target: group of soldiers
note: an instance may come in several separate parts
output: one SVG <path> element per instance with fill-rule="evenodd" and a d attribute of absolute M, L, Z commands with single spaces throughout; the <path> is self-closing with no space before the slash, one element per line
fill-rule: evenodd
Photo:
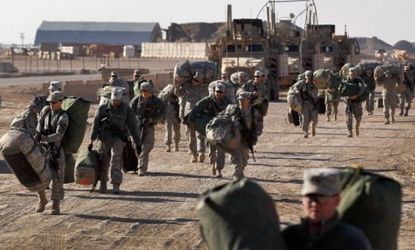
<path fill-rule="evenodd" d="M 376 83 L 373 70 L 367 70 L 359 76 L 358 69 L 354 67 L 350 67 L 346 78 L 342 80 L 348 84 L 353 85 L 356 90 L 354 94 L 349 96 L 345 96 L 346 110 L 345 108 L 346 124 L 348 131 L 347 137 L 353 137 L 353 130 L 355 131 L 355 135 L 359 137 L 360 131 L 360 125 L 362 120 L 363 112 L 362 102 L 366 101 L 366 110 L 369 115 L 373 115 L 375 104 L 375 93 Z M 381 79 L 376 79 L 382 87 L 382 101 L 385 124 L 395 123 L 395 108 L 400 108 L 399 116 L 408 116 L 414 94 L 414 76 L 410 65 L 403 66 L 404 80 L 394 78 L 389 71 L 385 71 Z M 311 123 L 311 135 L 316 136 L 316 127 L 318 122 L 319 106 L 318 100 L 320 90 L 313 84 L 313 71 L 307 70 L 300 76 L 298 80 L 292 87 L 294 91 L 298 94 L 302 101 L 301 122 L 301 127 L 304 133 L 304 138 L 308 138 L 309 134 L 309 128 Z M 332 114 L 337 121 L 338 111 L 338 106 L 341 99 L 341 96 L 338 88 L 328 88 L 323 90 L 325 101 L 327 121 L 329 122 Z M 403 85 L 403 91 L 398 94 L 397 89 L 398 85 Z M 353 126 L 353 120 L 355 120 L 355 126 Z"/>

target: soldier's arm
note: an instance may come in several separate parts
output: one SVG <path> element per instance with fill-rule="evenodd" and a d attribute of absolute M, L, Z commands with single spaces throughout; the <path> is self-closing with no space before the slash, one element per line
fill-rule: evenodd
<path fill-rule="evenodd" d="M 263 116 L 261 116 L 257 110 L 254 110 L 254 129 L 253 133 L 257 138 L 262 134 L 263 130 Z"/>
<path fill-rule="evenodd" d="M 64 114 L 61 114 L 57 122 L 57 125 L 56 132 L 52 134 L 48 135 L 42 135 L 41 140 L 46 142 L 59 143 L 61 142 L 66 131 L 68 127 L 69 123 L 69 118 L 67 114 L 66 113 L 62 113 Z"/>
<path fill-rule="evenodd" d="M 165 117 L 166 113 L 166 106 L 160 99 L 156 98 L 156 111 L 153 117 L 152 116 L 153 122 L 155 122 L 156 123 L 160 121 Z"/>
<path fill-rule="evenodd" d="M 93 141 L 97 139 L 99 131 L 100 123 L 100 122 L 103 117 L 105 107 L 103 104 L 101 107 L 100 105 L 96 112 L 94 118 L 91 130 L 90 137 L 91 141 Z"/>
<path fill-rule="evenodd" d="M 36 133 L 41 134 L 44 126 L 44 121 L 46 113 L 48 107 L 47 106 L 43 108 L 40 113 L 39 116 L 37 123 L 36 129 Z"/>
<path fill-rule="evenodd" d="M 196 104 L 192 111 L 190 112 L 189 117 L 189 121 L 194 122 L 196 118 L 196 116 L 200 115 L 205 109 L 208 105 L 209 101 L 209 97 L 205 97 L 198 102 Z"/>

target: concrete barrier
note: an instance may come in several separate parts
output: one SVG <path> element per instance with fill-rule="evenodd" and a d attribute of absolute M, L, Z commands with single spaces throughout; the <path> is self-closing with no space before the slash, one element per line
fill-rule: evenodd
<path fill-rule="evenodd" d="M 169 72 L 171 73 L 165 73 L 147 74 L 143 75 L 143 77 L 147 80 L 151 80 L 156 88 L 154 89 L 158 91 L 161 90 L 167 85 L 171 83 L 173 83 L 173 72 Z"/>
<path fill-rule="evenodd" d="M 97 91 L 102 87 L 103 83 L 103 81 L 98 81 L 94 80 L 92 81 L 66 81 L 63 86 L 65 95 L 70 96 L 74 96 L 81 97 L 91 102 L 92 103 L 97 103 Z"/>

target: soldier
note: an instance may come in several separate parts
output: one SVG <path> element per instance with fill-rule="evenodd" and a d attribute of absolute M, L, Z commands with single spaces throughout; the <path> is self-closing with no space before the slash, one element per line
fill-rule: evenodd
<path fill-rule="evenodd" d="M 404 66 L 404 79 L 403 83 L 405 86 L 405 90 L 399 95 L 400 101 L 400 111 L 399 115 L 402 116 L 402 115 L 407 116 L 409 111 L 411 107 L 411 103 L 414 95 L 414 77 L 410 69 L 410 66 Z"/>
<path fill-rule="evenodd" d="M 317 104 L 318 90 L 313 83 L 312 78 L 313 80 L 313 73 L 310 69 L 304 72 L 305 77 L 304 81 L 300 80 L 295 84 L 293 86 L 294 91 L 300 94 L 300 97 L 302 101 L 303 105 L 301 114 L 302 128 L 304 132 L 304 138 L 308 138 L 309 132 L 308 134 L 310 124 L 312 121 L 312 136 L 314 137 L 316 133 L 316 127 L 318 120 L 318 108 Z"/>
<path fill-rule="evenodd" d="M 179 87 L 175 87 L 175 94 L 179 97 L 184 97 L 185 101 L 185 111 L 184 116 L 182 120 L 185 122 L 185 118 L 196 105 L 196 103 L 204 97 L 208 95 L 208 88 L 203 82 L 201 73 L 196 72 L 192 78 L 190 82 L 186 82 Z M 205 158 L 205 141 L 204 136 L 197 132 L 192 128 L 187 127 L 188 139 L 188 146 L 192 155 L 191 162 L 204 162 Z"/>
<path fill-rule="evenodd" d="M 303 188 L 301 193 L 303 197 L 302 200 L 304 214 L 304 218 L 300 224 L 292 225 L 282 231 L 283 238 L 287 246 L 288 250 L 306 249 L 333 250 L 331 249 L 344 250 L 371 250 L 372 248 L 369 241 L 362 231 L 353 226 L 340 221 L 336 208 L 340 202 L 340 187 L 339 174 L 337 170 L 329 169 L 309 169 L 304 172 L 304 181 Z"/>
<path fill-rule="evenodd" d="M 394 117 L 395 115 L 395 110 L 397 106 L 399 98 L 397 94 L 396 88 L 398 80 L 392 77 L 392 74 L 388 71 L 386 71 L 381 82 L 383 85 L 382 98 L 383 96 L 383 104 L 384 108 L 383 108 L 385 120 L 385 124 L 390 124 L 390 117 L 393 124 L 395 121 Z"/>
<path fill-rule="evenodd" d="M 191 122 L 195 122 L 198 116 L 202 116 L 206 115 L 212 119 L 220 112 L 224 110 L 230 104 L 230 100 L 225 96 L 226 86 L 223 82 L 219 81 L 214 81 L 216 82 L 213 95 L 208 96 L 199 101 L 194 108 L 194 110 L 190 113 L 189 120 Z M 223 150 L 209 143 L 210 150 L 209 155 L 210 163 L 212 166 L 212 172 L 214 176 L 217 169 L 219 173 L 218 177 L 222 177 L 220 170 L 223 169 L 225 162 L 225 154 Z"/>
<path fill-rule="evenodd" d="M 107 187 L 108 175 L 109 167 L 111 170 L 111 182 L 113 185 L 113 194 L 119 194 L 123 176 L 121 170 L 123 164 L 123 160 L 122 156 L 124 147 L 127 141 L 128 131 L 131 135 L 137 151 L 140 143 L 140 138 L 137 126 L 138 123 L 132 110 L 126 102 L 123 102 L 123 89 L 117 87 L 112 89 L 111 98 L 109 102 L 99 106 L 95 114 L 90 136 L 90 142 L 88 146 L 88 150 L 92 150 L 94 141 L 98 139 L 97 147 L 97 151 L 100 156 L 101 162 L 100 184 L 99 193 L 107 193 Z"/>
<path fill-rule="evenodd" d="M 47 99 L 49 106 L 44 107 L 40 113 L 36 129 L 36 138 L 40 143 L 44 145 L 48 153 L 48 159 L 49 165 L 52 170 L 52 191 L 51 198 L 53 202 L 51 214 L 56 215 L 60 215 L 60 202 L 64 197 L 64 188 L 63 190 L 65 167 L 65 157 L 63 149 L 61 146 L 61 142 L 69 124 L 69 118 L 65 111 L 61 108 L 64 95 L 61 91 L 53 91 Z M 43 212 L 47 203 L 45 191 L 39 191 L 39 203 L 37 208 L 37 212 Z"/>
<path fill-rule="evenodd" d="M 174 93 L 174 87 L 172 84 L 168 84 L 158 96 L 163 103 L 166 107 L 165 122 L 165 135 L 164 142 L 166 145 L 166 152 L 171 152 L 172 136 L 174 141 L 174 150 L 179 152 L 180 130 L 180 125 L 181 121 L 179 115 L 180 110 L 179 99 Z"/>
<path fill-rule="evenodd" d="M 346 96 L 346 111 L 345 109 L 346 116 L 346 124 L 349 132 L 347 136 L 349 137 L 353 137 L 353 116 L 355 117 L 356 123 L 355 130 L 356 128 L 356 136 L 359 136 L 360 132 L 360 125 L 362 118 L 363 111 L 362 110 L 362 102 L 361 97 L 363 93 L 366 89 L 366 86 L 361 78 L 357 77 L 356 68 L 352 67 L 348 70 L 349 74 L 346 82 L 356 85 L 358 90 L 356 95 L 350 96 Z"/>
<path fill-rule="evenodd" d="M 245 72 L 241 71 L 239 72 L 238 73 L 238 84 L 242 86 L 243 85 L 247 83 L 248 81 L 247 74 Z"/>
<path fill-rule="evenodd" d="M 338 88 L 327 88 L 325 92 L 325 99 L 326 111 L 327 121 L 330 121 L 330 117 L 332 113 L 334 116 L 334 120 L 337 121 L 338 109 L 338 107 L 340 99 L 340 94 L 338 90 Z M 335 78 L 333 77 L 339 78 L 332 73 L 331 74 L 333 75 L 329 76 Z M 340 81 L 340 79 L 337 80 Z"/>
<path fill-rule="evenodd" d="M 368 113 L 368 115 L 373 115 L 375 99 L 375 90 L 376 86 L 372 70 L 368 69 L 363 75 L 362 78 L 366 85 L 368 90 L 369 94 L 366 100 L 366 110 Z"/>
<path fill-rule="evenodd" d="M 111 71 L 111 77 L 108 83 L 112 88 L 115 87 L 121 87 L 123 90 L 123 100 L 124 102 L 128 102 L 129 100 L 129 92 L 130 88 L 128 82 L 124 81 L 123 79 L 119 78 L 117 72 L 113 71 L 112 73 Z"/>
<path fill-rule="evenodd" d="M 140 73 L 138 69 L 135 69 L 133 75 L 133 89 L 134 97 L 138 95 L 140 95 L 140 85 L 142 82 L 146 82 L 146 81 Z M 149 80 L 148 82 L 152 84 L 151 80 L 150 82 Z"/>
<path fill-rule="evenodd" d="M 257 109 L 253 108 L 250 100 L 252 97 L 251 93 L 243 91 L 238 94 L 239 108 L 240 112 L 237 112 L 238 120 L 240 125 L 241 133 L 241 141 L 239 149 L 238 149 L 231 153 L 231 161 L 234 166 L 235 170 L 234 175 L 233 174 L 235 180 L 242 178 L 244 175 L 244 170 L 248 164 L 249 155 L 249 151 L 253 152 L 253 146 L 256 145 L 257 141 L 263 130 L 263 116 L 259 113 Z"/>
<path fill-rule="evenodd" d="M 265 74 L 260 70 L 256 70 L 254 74 L 254 80 L 247 83 L 242 86 L 242 89 L 245 91 L 251 92 L 252 98 L 251 97 L 251 101 L 256 99 L 259 97 L 261 97 L 267 100 L 269 100 L 269 91 L 267 86 L 265 82 Z"/>
<path fill-rule="evenodd" d="M 165 112 L 165 106 L 161 100 L 156 96 L 152 94 L 154 93 L 153 86 L 148 82 L 142 82 L 140 85 L 141 94 L 137 96 L 131 101 L 130 105 L 136 116 L 138 121 L 139 127 L 139 131 L 141 135 L 141 152 L 138 157 L 138 164 L 139 176 L 144 176 L 147 172 L 148 167 L 149 155 L 154 146 L 155 138 L 155 130 L 154 126 L 164 118 Z"/>

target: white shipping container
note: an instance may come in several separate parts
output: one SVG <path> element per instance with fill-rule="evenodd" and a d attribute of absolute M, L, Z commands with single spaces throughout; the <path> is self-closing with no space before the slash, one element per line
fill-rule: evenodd
<path fill-rule="evenodd" d="M 187 58 L 202 59 L 206 59 L 208 55 L 207 43 L 143 43 L 142 48 L 141 57 L 158 58 Z"/>
<path fill-rule="evenodd" d="M 135 56 L 135 47 L 132 45 L 125 45 L 123 48 L 123 57 L 126 58 L 134 58 Z"/>
<path fill-rule="evenodd" d="M 60 53 L 65 53 L 70 54 L 76 56 L 78 56 L 78 48 L 74 46 L 61 46 L 60 51 L 62 52 Z"/>

